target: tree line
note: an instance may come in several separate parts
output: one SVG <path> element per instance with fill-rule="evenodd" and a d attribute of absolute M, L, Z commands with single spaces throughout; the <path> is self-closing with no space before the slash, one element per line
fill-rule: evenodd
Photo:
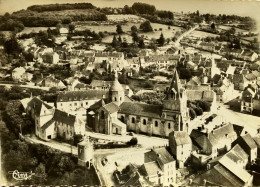
<path fill-rule="evenodd" d="M 36 5 L 30 6 L 26 9 L 28 10 L 40 12 L 47 11 L 60 11 L 64 10 L 81 9 L 93 9 L 97 8 L 90 3 L 78 3 L 70 4 L 66 3 L 68 4 L 57 4 L 41 5 Z"/>

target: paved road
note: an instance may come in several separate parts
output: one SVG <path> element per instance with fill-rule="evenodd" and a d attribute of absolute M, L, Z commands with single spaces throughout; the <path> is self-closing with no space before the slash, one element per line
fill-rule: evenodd
<path fill-rule="evenodd" d="M 134 136 L 135 137 L 138 139 L 138 144 L 139 144 L 143 147 L 149 149 L 155 147 L 163 146 L 168 145 L 168 139 L 150 136 L 143 135 L 139 134 L 134 134 Z M 89 136 L 95 138 L 106 140 L 116 141 L 123 142 L 128 142 L 133 136 L 127 135 L 122 136 L 120 135 L 106 135 L 104 134 L 91 132 L 87 131 L 86 134 L 86 136 Z"/>
<path fill-rule="evenodd" d="M 145 148 L 131 147 L 133 148 L 126 148 L 104 149 L 100 149 L 94 150 L 94 165 L 96 166 L 102 185 L 111 186 L 117 185 L 114 183 L 113 176 L 113 171 L 117 168 L 114 162 L 116 161 L 123 167 L 125 167 L 130 162 L 139 164 L 143 162 L 142 160 L 144 156 L 144 153 L 149 151 Z M 52 140 L 48 142 L 41 140 L 34 136 L 35 137 L 25 137 L 26 141 L 33 143 L 41 144 L 67 153 L 71 153 L 76 156 L 78 155 L 77 148 L 76 146 L 72 146 L 68 144 L 59 142 Z M 106 166 L 102 166 L 101 162 L 104 157 L 108 158 L 109 162 Z"/>
<path fill-rule="evenodd" d="M 176 47 L 180 46 L 180 40 L 184 38 L 182 37 L 184 37 L 192 32 L 200 26 L 198 25 L 196 25 L 196 26 L 185 32 L 178 37 L 178 38 L 174 43 L 174 44 Z"/>

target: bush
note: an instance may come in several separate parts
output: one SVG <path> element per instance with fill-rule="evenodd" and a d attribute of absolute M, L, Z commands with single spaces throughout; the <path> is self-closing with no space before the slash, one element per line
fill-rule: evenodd
<path fill-rule="evenodd" d="M 137 145 L 138 141 L 139 140 L 135 137 L 131 138 L 131 139 L 128 143 L 128 145 Z"/>
<path fill-rule="evenodd" d="M 195 111 L 197 116 L 199 116 L 203 114 L 203 110 L 198 106 L 194 108 L 194 112 Z"/>
<path fill-rule="evenodd" d="M 189 110 L 189 114 L 191 118 L 192 119 L 196 118 L 196 111 L 195 113 L 194 109 L 190 108 Z"/>

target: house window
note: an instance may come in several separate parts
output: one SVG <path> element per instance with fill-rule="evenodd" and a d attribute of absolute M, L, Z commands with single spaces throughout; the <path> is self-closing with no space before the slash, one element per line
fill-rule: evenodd
<path fill-rule="evenodd" d="M 72 106 L 71 102 L 70 105 L 71 106 Z"/>
<path fill-rule="evenodd" d="M 158 127 L 158 121 L 155 121 L 155 127 Z"/>
<path fill-rule="evenodd" d="M 60 106 L 62 106 L 62 103 L 60 103 Z"/>
<path fill-rule="evenodd" d="M 74 103 L 75 106 L 77 106 L 77 103 Z"/>
<path fill-rule="evenodd" d="M 86 102 L 86 105 L 88 105 L 88 102 Z"/>
<path fill-rule="evenodd" d="M 172 128 L 171 127 L 171 124 L 169 122 L 168 124 L 168 129 Z"/>
<path fill-rule="evenodd" d="M 120 97 L 120 102 L 122 99 L 122 97 Z"/>
<path fill-rule="evenodd" d="M 114 97 L 114 101 L 117 101 L 117 99 L 118 98 Z"/>
<path fill-rule="evenodd" d="M 146 123 L 146 119 L 143 119 L 143 125 L 146 125 L 147 121 Z"/>
<path fill-rule="evenodd" d="M 132 123 L 135 123 L 135 119 L 136 118 L 132 117 Z"/>
<path fill-rule="evenodd" d="M 180 126 L 180 131 L 183 131 L 183 123 L 181 123 Z"/>
<path fill-rule="evenodd" d="M 81 103 L 81 107 L 83 107 L 83 103 Z"/>

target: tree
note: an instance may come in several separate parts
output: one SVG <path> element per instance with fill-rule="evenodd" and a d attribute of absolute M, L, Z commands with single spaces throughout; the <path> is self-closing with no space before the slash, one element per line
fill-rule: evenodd
<path fill-rule="evenodd" d="M 160 46 L 163 46 L 165 42 L 165 39 L 162 33 L 161 33 L 160 37 L 157 41 Z"/>
<path fill-rule="evenodd" d="M 132 35 L 132 39 L 134 43 L 135 43 L 139 42 L 139 38 L 137 33 L 135 32 L 133 32 Z"/>
<path fill-rule="evenodd" d="M 75 29 L 75 25 L 73 24 L 69 24 L 69 33 L 73 33 L 73 32 Z"/>
<path fill-rule="evenodd" d="M 141 22 L 140 29 L 141 30 L 144 32 L 149 32 L 153 31 L 153 29 L 151 25 L 150 21 L 146 21 L 142 23 Z"/>
<path fill-rule="evenodd" d="M 136 26 L 137 25 L 133 25 L 131 28 L 131 32 L 134 33 L 138 32 L 138 30 Z"/>
<path fill-rule="evenodd" d="M 193 110 L 195 109 L 189 108 L 189 114 L 191 118 L 191 119 L 195 119 L 197 116 L 196 117 L 196 112 Z"/>
<path fill-rule="evenodd" d="M 196 113 L 197 116 L 199 116 L 203 114 L 203 110 L 198 106 L 193 108 Z"/>
<path fill-rule="evenodd" d="M 16 56 L 17 58 L 18 56 L 22 51 L 22 49 L 16 38 L 13 38 L 9 40 L 4 43 L 4 47 L 7 54 L 12 54 Z"/>
<path fill-rule="evenodd" d="M 120 35 L 118 38 L 118 42 L 121 44 L 122 43 L 122 39 Z"/>
<path fill-rule="evenodd" d="M 132 137 L 128 143 L 130 145 L 137 145 L 138 143 L 138 139 L 135 137 L 133 137 L 133 139 Z"/>
<path fill-rule="evenodd" d="M 119 25 L 115 26 L 117 27 L 116 32 L 119 34 L 123 34 L 124 33 L 122 29 L 121 25 Z"/>
<path fill-rule="evenodd" d="M 112 44 L 110 44 L 114 47 L 117 47 L 118 42 L 116 36 L 114 35 L 112 42 Z"/>
<path fill-rule="evenodd" d="M 143 49 L 144 47 L 145 49 L 145 46 L 143 38 L 142 37 L 139 41 L 138 47 Z"/>
<path fill-rule="evenodd" d="M 214 21 L 211 25 L 211 29 L 214 30 L 216 30 L 216 27 Z"/>
<path fill-rule="evenodd" d="M 59 23 L 56 25 L 56 28 L 59 32 L 62 27 L 63 27 L 61 23 Z"/>
<path fill-rule="evenodd" d="M 45 183 L 47 179 L 47 175 L 45 167 L 46 166 L 42 163 L 40 163 L 35 170 L 34 174 L 35 172 L 35 175 L 33 177 L 33 182 L 36 184 L 45 184 Z"/>

